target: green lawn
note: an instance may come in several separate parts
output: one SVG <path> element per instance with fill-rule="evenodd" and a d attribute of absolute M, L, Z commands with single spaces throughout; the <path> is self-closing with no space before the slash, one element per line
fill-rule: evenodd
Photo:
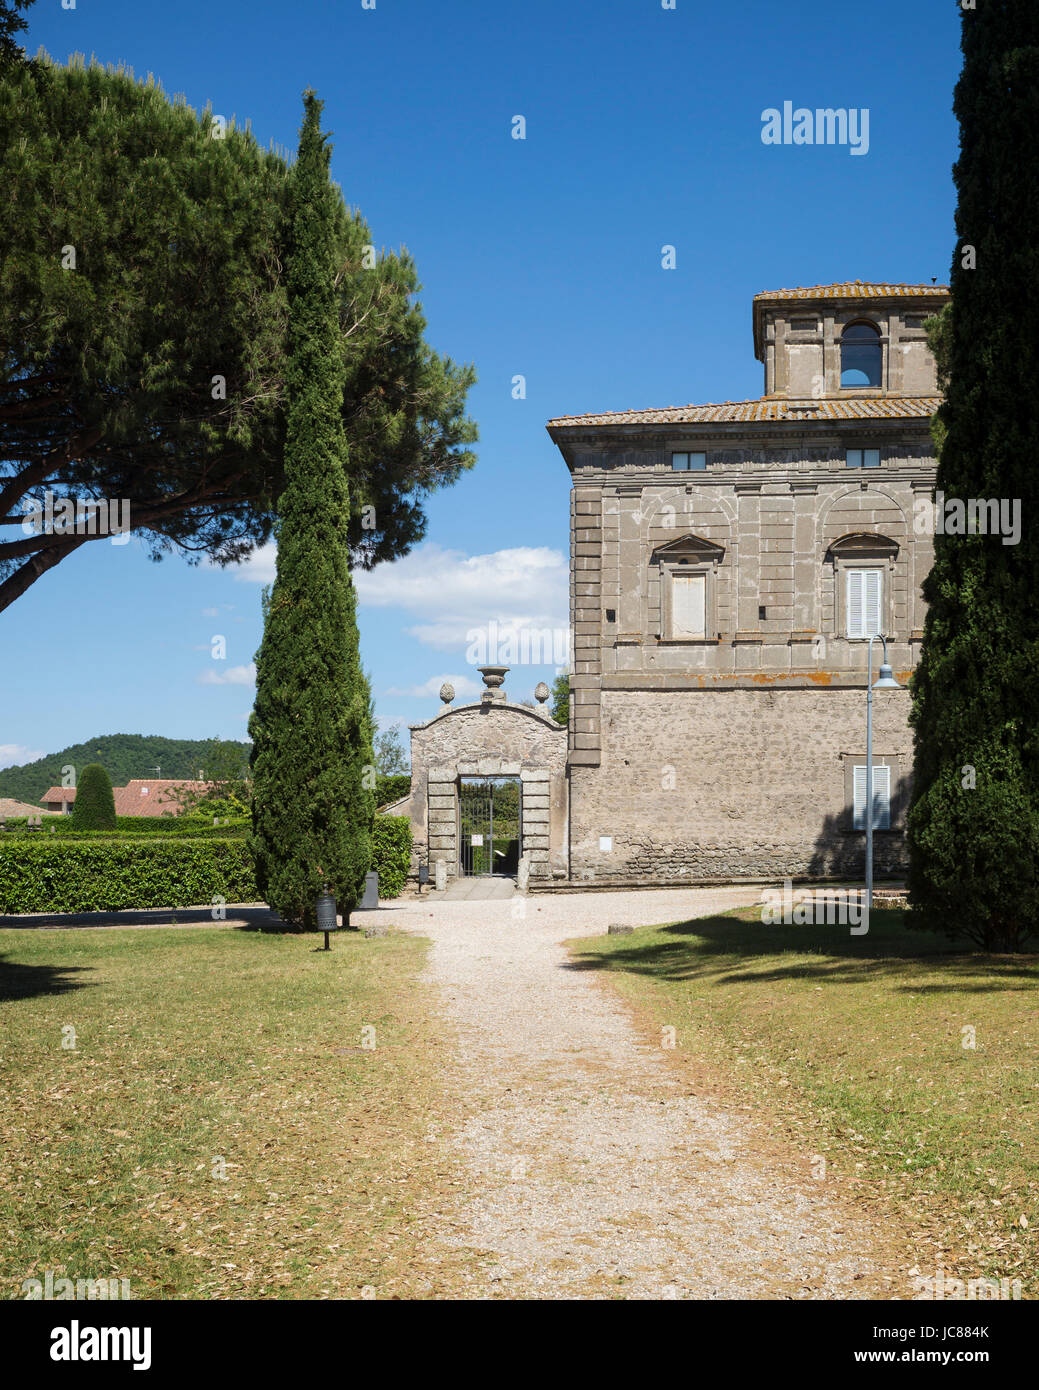
<path fill-rule="evenodd" d="M 603 972 L 630 1002 L 652 1035 L 668 1024 L 676 1029 L 675 1058 L 697 1085 L 719 1087 L 726 1098 L 778 1119 L 808 1172 L 813 1154 L 827 1159 L 827 1179 L 899 1222 L 923 1274 L 932 1273 L 938 1261 L 949 1275 L 1021 1278 L 1025 1299 L 1039 1293 L 1039 1018 L 1039 960 L 1035 957 L 988 956 L 954 951 L 947 941 L 907 929 L 902 911 L 874 911 L 869 936 L 854 937 L 838 926 L 765 926 L 756 908 L 697 921 L 570 943 L 579 968 Z"/>
<path fill-rule="evenodd" d="M 133 1297 L 407 1297 L 452 1290 L 453 1268 L 423 1241 L 423 1218 L 454 1179 L 428 1135 L 443 1128 L 435 1059 L 442 1044 L 417 979 L 427 943 L 403 936 L 372 939 L 340 933 L 328 954 L 316 949 L 321 937 L 205 929 L 0 931 L 0 1136 L 0 1296 L 18 1298 L 29 1277 L 129 1278 Z M 374 1026 L 375 1050 L 362 1047 L 362 1028 Z M 75 1051 L 61 1046 L 68 1027 L 75 1028 Z"/>

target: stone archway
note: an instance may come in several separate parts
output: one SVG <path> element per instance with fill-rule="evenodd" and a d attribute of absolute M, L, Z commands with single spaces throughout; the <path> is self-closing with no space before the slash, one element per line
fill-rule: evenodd
<path fill-rule="evenodd" d="M 452 706 L 453 692 L 448 686 L 440 693 L 446 707 L 431 720 L 411 726 L 412 784 L 408 805 L 413 834 L 413 872 L 417 875 L 419 863 L 428 863 L 431 879 L 452 880 L 459 876 L 461 849 L 459 789 L 462 778 L 518 779 L 520 787 L 519 834 L 520 879 L 548 881 L 568 877 L 566 752 L 568 732 L 542 709 L 509 703 L 500 685 L 504 668 L 484 669 L 485 689 L 479 702 Z"/>

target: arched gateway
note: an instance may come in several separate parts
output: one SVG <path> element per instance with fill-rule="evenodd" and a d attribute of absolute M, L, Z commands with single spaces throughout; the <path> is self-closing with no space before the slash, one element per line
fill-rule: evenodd
<path fill-rule="evenodd" d="M 446 707 L 428 722 L 411 725 L 412 784 L 410 796 L 394 810 L 410 815 L 414 844 L 413 873 L 426 862 L 434 882 L 438 873 L 449 881 L 464 875 L 494 874 L 542 881 L 567 878 L 567 727 L 557 724 L 543 709 L 508 703 L 502 686 L 507 667 L 480 667 L 486 687 L 479 702 L 453 706 L 454 690 L 446 685 L 440 693 Z"/>

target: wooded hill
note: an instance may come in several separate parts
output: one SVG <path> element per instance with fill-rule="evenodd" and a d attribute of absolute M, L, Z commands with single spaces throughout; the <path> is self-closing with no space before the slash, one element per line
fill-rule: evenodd
<path fill-rule="evenodd" d="M 172 739 L 160 736 L 117 734 L 99 737 L 76 744 L 27 764 L 0 769 L 0 796 L 36 805 L 47 789 L 61 783 L 61 769 L 70 763 L 78 770 L 93 762 L 98 762 L 105 768 L 114 786 L 123 786 L 132 778 L 196 778 L 210 760 L 214 747 L 214 740 Z M 228 742 L 233 747 L 241 747 L 243 764 L 248 758 L 248 745 Z"/>

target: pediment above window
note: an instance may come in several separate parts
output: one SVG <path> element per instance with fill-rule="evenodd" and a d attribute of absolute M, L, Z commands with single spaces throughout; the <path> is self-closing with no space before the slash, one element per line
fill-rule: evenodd
<path fill-rule="evenodd" d="M 892 559 L 898 554 L 899 546 L 897 542 L 890 538 L 881 534 L 857 532 L 848 534 L 831 543 L 827 551 L 827 557 L 832 559 L 851 560 L 863 558 L 885 558 Z"/>
<path fill-rule="evenodd" d="M 652 556 L 653 562 L 681 562 L 681 560 L 717 563 L 723 558 L 725 552 L 723 546 L 690 533 L 659 546 L 654 551 Z"/>

